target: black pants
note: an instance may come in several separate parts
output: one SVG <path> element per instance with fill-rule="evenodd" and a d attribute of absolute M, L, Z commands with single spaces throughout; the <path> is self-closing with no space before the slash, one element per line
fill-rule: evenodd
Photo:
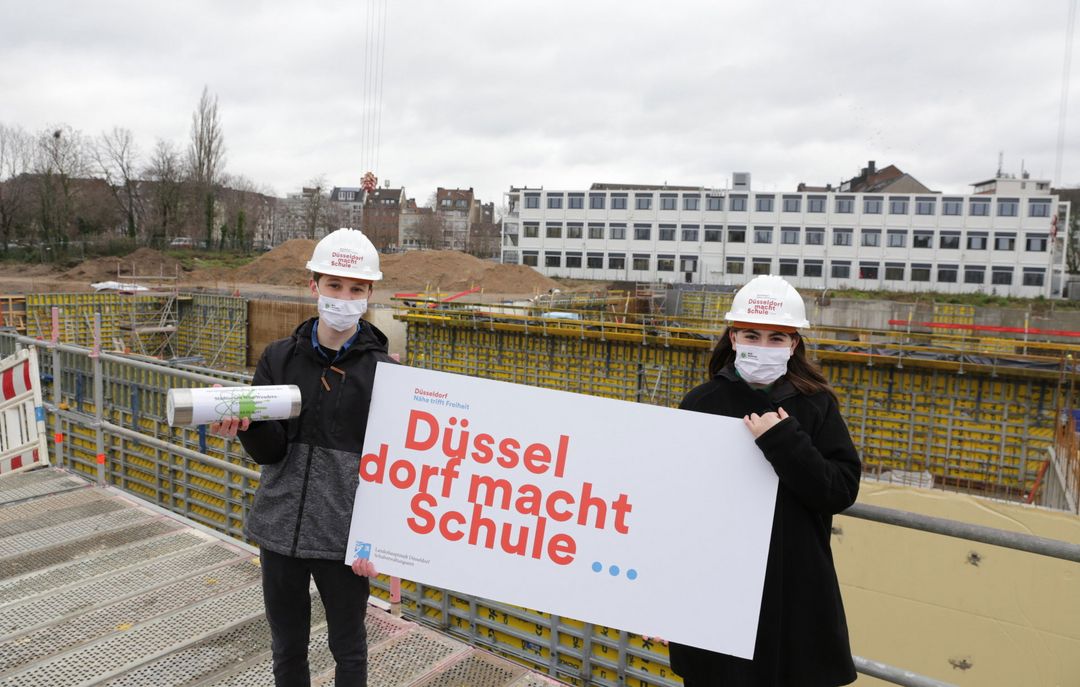
<path fill-rule="evenodd" d="M 335 684 L 341 687 L 367 687 L 367 642 L 364 622 L 369 594 L 369 578 L 355 575 L 342 561 L 296 558 L 261 549 L 261 565 L 264 602 L 272 637 L 273 667 L 276 687 L 310 687 L 308 649 L 310 634 L 310 578 L 314 579 L 325 609 L 328 628 L 328 644 L 336 663 Z"/>

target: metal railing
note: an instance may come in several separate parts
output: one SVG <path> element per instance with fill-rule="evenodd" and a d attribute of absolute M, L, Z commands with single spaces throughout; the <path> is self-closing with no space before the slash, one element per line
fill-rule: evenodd
<path fill-rule="evenodd" d="M 148 373 L 159 383 L 168 378 L 182 383 L 240 385 L 247 380 L 239 375 L 200 372 L 82 347 L 35 339 L 11 333 L 0 333 L 0 349 L 7 353 L 17 345 L 35 346 L 51 356 L 51 368 L 42 363 L 41 370 L 51 369 L 52 399 L 45 408 L 52 415 L 58 463 L 84 473 L 94 471 L 99 484 L 114 484 L 134 494 L 154 500 L 155 504 L 242 540 L 242 524 L 251 502 L 260 473 L 243 465 L 243 456 L 227 443 L 217 450 L 224 458 L 209 455 L 205 430 L 192 436 L 160 435 L 164 422 L 164 407 L 138 410 L 134 401 L 122 413 L 106 402 L 105 385 L 117 383 L 117 373 L 106 374 L 105 364 Z M 647 642 L 632 644 L 629 633 L 571 621 L 509 605 L 416 584 L 402 591 L 404 604 L 416 621 L 428 624 L 471 643 L 510 656 L 549 674 L 594 685 L 622 685 L 629 676 L 662 687 L 677 687 L 664 657 Z M 842 515 L 998 546 L 1080 563 L 1080 545 L 1072 543 L 865 504 L 855 504 Z M 858 672 L 906 687 L 949 687 L 943 682 L 855 655 Z M 95 452 L 93 462 L 85 459 L 86 448 L 65 450 L 62 437 L 79 435 L 85 444 L 91 437 L 86 430 L 91 430 Z M 82 409 L 85 399 L 80 396 L 88 372 L 93 378 L 92 413 Z M 396 581 L 378 580 L 374 587 L 392 592 Z M 75 381 L 75 395 L 62 388 L 64 380 Z M 148 414 L 158 435 L 144 431 Z M 164 397 L 166 385 L 152 390 Z M 114 421 L 120 415 L 134 426 Z"/>

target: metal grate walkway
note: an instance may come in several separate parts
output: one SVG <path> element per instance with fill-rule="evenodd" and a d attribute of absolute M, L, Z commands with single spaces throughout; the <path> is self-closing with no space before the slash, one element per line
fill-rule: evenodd
<path fill-rule="evenodd" d="M 270 686 L 269 629 L 263 612 L 257 558 L 244 546 L 150 508 L 114 490 L 94 487 L 80 478 L 55 468 L 4 476 L 0 481 L 0 685 L 221 686 Z M 367 618 L 369 642 L 369 684 L 373 687 L 539 687 L 560 684 L 518 665 L 370 606 Z M 311 665 L 314 685 L 333 685 L 333 660 L 327 648 L 323 607 L 313 590 Z"/>

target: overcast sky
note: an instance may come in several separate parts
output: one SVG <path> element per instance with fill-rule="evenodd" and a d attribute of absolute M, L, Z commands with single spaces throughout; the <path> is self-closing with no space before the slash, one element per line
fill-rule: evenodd
<path fill-rule="evenodd" d="M 935 190 L 964 193 L 972 182 L 993 177 L 1002 150 L 1005 171 L 1052 179 L 1055 170 L 1069 0 L 911 0 L 896 3 L 719 1 L 683 2 L 602 1 L 356 0 L 345 2 L 81 0 L 74 2 L 0 0 L 0 123 L 36 131 L 64 123 L 91 137 L 115 126 L 129 128 L 147 153 L 159 137 L 186 148 L 193 111 L 204 85 L 218 98 L 227 151 L 226 168 L 282 195 L 323 174 L 330 185 L 355 186 L 368 168 L 424 204 L 436 187 L 474 187 L 481 199 L 501 205 L 509 185 L 582 188 L 595 181 L 727 186 L 734 171 L 750 171 L 757 190 L 792 190 L 799 181 L 820 184 L 854 176 L 869 159 L 901 168 Z M 1080 186 L 1080 66 L 1074 52 L 1061 185 Z M 369 24 L 382 36 L 382 7 L 387 7 L 383 53 L 368 46 Z M 374 98 L 371 76 L 382 63 L 382 99 Z M 370 106 L 381 101 L 381 128 Z"/>

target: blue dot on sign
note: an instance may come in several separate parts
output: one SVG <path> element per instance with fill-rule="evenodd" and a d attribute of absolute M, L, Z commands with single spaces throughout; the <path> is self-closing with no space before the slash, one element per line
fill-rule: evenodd
<path fill-rule="evenodd" d="M 610 575 L 615 576 L 619 574 L 620 570 L 618 566 L 617 565 L 614 565 L 610 566 L 609 571 Z"/>
<path fill-rule="evenodd" d="M 591 567 L 594 572 L 599 572 L 601 571 L 603 566 L 600 562 L 594 562 Z"/>
<path fill-rule="evenodd" d="M 633 569 L 629 569 L 626 574 L 627 578 L 630 580 L 635 580 L 638 575 L 637 571 Z"/>

